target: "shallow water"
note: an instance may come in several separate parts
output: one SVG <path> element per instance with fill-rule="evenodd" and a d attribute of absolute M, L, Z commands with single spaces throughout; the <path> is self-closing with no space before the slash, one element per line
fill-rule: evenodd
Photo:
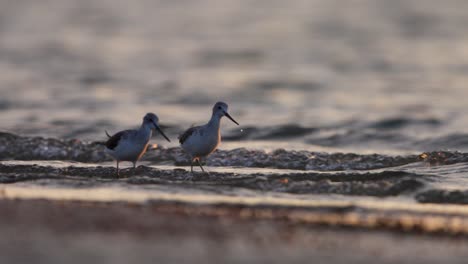
<path fill-rule="evenodd" d="M 0 1 L 0 130 L 0 194 L 6 197 L 143 201 L 161 199 L 187 202 L 268 203 L 287 206 L 353 205 L 359 208 L 379 208 L 394 207 L 397 212 L 426 210 L 433 213 L 465 213 L 466 207 L 459 205 L 440 207 L 426 203 L 468 204 L 468 133 L 468 118 L 466 114 L 468 46 L 465 30 L 468 25 L 468 2 L 459 0 L 361 1 L 195 1 L 87 1 L 47 0 L 40 3 L 33 1 Z M 174 142 L 170 143 L 155 135 L 153 148 L 144 156 L 136 172 L 126 169 L 121 179 L 116 179 L 112 160 L 103 152 L 104 130 L 111 132 L 138 126 L 144 114 L 151 111 L 158 114 L 164 129 Z M 239 128 L 228 120 L 222 120 L 223 143 L 221 149 L 205 160 L 212 176 L 197 175 L 193 181 L 187 181 L 188 158 L 177 146 L 176 136 L 189 126 L 206 122 L 214 102 L 223 100 L 229 103 L 231 115 L 242 124 Z"/>
<path fill-rule="evenodd" d="M 331 153 L 277 149 L 272 151 L 242 149 L 218 150 L 205 160 L 211 175 L 196 172 L 191 180 L 186 179 L 190 174 L 188 170 L 190 162 L 186 154 L 179 148 L 154 147 L 148 150 L 135 172 L 130 168 L 122 170 L 122 178 L 118 178 L 111 158 L 105 154 L 104 146 L 99 143 L 74 140 L 64 140 L 22 137 L 4 133 L 0 137 L 0 158 L 4 160 L 0 164 L 0 182 L 8 184 L 33 186 L 37 188 L 56 187 L 64 188 L 68 191 L 72 188 L 86 188 L 90 189 L 116 185 L 115 187 L 141 190 L 143 197 L 147 196 L 146 191 L 185 192 L 188 196 L 198 193 L 205 195 L 235 196 L 240 202 L 246 194 L 260 200 L 286 194 L 290 201 L 308 199 L 325 199 L 334 200 L 331 195 L 341 195 L 341 200 L 354 199 L 358 196 L 360 201 L 366 201 L 372 197 L 380 197 L 390 201 L 403 201 L 407 203 L 424 202 L 453 203 L 467 203 L 467 193 L 457 193 L 466 189 L 468 185 L 464 175 L 468 168 L 468 156 L 460 152 L 430 152 L 397 156 L 376 154 Z M 2 188 L 8 191 L 12 186 L 6 185 Z M 457 192 L 454 199 L 453 192 Z"/>

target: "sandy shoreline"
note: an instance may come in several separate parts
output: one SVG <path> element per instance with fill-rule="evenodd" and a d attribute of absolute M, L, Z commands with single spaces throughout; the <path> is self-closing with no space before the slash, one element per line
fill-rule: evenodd
<path fill-rule="evenodd" d="M 405 172 L 400 169 L 364 172 L 272 172 L 258 167 L 254 170 L 242 169 L 237 174 L 223 168 L 213 168 L 213 176 L 200 175 L 193 181 L 181 181 L 187 170 L 171 166 L 140 166 L 134 171 L 125 168 L 123 177 L 116 178 L 112 165 L 90 164 L 62 161 L 2 161 L 0 178 L 0 263 L 120 263 L 375 263 L 376 259 L 381 263 L 465 263 L 468 243 L 468 207 L 458 204 L 440 204 L 422 203 L 414 199 L 414 190 L 403 187 L 398 194 L 387 192 L 387 196 L 369 196 L 368 190 L 392 190 L 393 186 L 406 187 L 405 183 L 431 181 L 430 175 Z M 294 186 L 302 186 L 307 192 L 296 192 Z M 415 189 L 417 194 L 423 194 L 424 190 Z M 422 164 L 411 164 L 410 169 Z"/>
<path fill-rule="evenodd" d="M 256 211 L 252 208 L 219 205 L 211 206 L 179 203 L 153 202 L 140 204 L 37 200 L 20 200 L 0 199 L 0 231 L 0 263 L 19 263 L 33 260 L 37 263 L 163 263 L 237 263 L 246 262 L 269 263 L 297 263 L 315 261 L 326 261 L 330 263 L 374 263 L 377 256 L 380 263 L 438 263 L 442 262 L 463 263 L 468 255 L 465 250 L 468 245 L 468 240 L 463 236 L 435 235 L 422 234 L 418 232 L 392 232 L 380 229 L 346 228 L 294 222 L 281 215 L 281 210 L 273 211 L 273 217 L 264 217 L 265 211 Z"/>

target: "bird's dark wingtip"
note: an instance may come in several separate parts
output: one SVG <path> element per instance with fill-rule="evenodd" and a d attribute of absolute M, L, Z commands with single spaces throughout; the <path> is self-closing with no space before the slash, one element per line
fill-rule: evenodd
<path fill-rule="evenodd" d="M 108 130 L 105 130 L 105 134 L 106 134 L 108 138 L 111 138 L 111 135 L 106 131 Z"/>
<path fill-rule="evenodd" d="M 113 149 L 117 146 L 122 137 L 124 136 L 127 131 L 121 131 L 117 133 L 110 137 L 109 138 L 106 143 L 106 146 L 107 148 L 112 150 Z M 109 136 L 107 132 L 106 134 Z"/>
<path fill-rule="evenodd" d="M 196 129 L 196 127 L 191 127 L 178 137 L 179 141 L 180 144 L 184 144 L 184 143 L 193 133 Z"/>

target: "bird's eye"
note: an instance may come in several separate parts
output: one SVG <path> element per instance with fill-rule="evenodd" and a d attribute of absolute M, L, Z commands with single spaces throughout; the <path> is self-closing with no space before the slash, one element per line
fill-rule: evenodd
<path fill-rule="evenodd" d="M 218 109 L 222 109 L 222 107 L 220 106 L 218 106 Z"/>

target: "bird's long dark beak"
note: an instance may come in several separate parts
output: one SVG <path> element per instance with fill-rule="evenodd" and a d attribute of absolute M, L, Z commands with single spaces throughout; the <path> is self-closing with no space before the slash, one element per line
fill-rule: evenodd
<path fill-rule="evenodd" d="M 157 124 L 153 122 L 154 125 L 157 131 L 169 142 L 171 142 L 169 138 L 168 138 Z"/>
<path fill-rule="evenodd" d="M 223 114 L 236 124 L 239 125 L 239 123 L 232 118 L 227 112 L 223 112 L 225 113 Z"/>

